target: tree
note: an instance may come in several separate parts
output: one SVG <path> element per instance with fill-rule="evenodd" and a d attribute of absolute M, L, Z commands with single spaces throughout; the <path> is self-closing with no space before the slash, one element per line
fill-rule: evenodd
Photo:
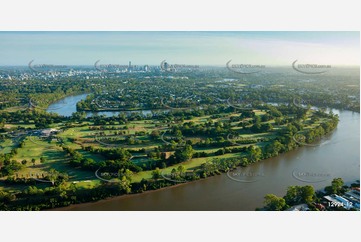
<path fill-rule="evenodd" d="M 125 172 L 124 169 L 120 169 L 118 172 L 119 176 L 119 178 L 122 178 L 123 176 L 127 177 L 125 178 L 131 182 L 132 180 L 133 172 L 128 169 L 125 169 Z"/>
<path fill-rule="evenodd" d="M 344 184 L 344 182 L 342 178 L 335 178 L 335 180 L 334 178 L 332 182 L 331 185 L 332 183 L 332 188 L 335 194 L 336 192 L 337 194 L 340 193 Z"/>
<path fill-rule="evenodd" d="M 183 174 L 184 174 L 186 170 L 184 166 L 182 165 L 181 165 L 177 167 L 177 170 L 179 174 L 179 176 L 183 176 Z"/>
<path fill-rule="evenodd" d="M 150 137 L 154 140 L 158 139 L 160 136 L 159 130 L 153 130 L 150 135 Z"/>
<path fill-rule="evenodd" d="M 131 193 L 131 184 L 133 173 L 133 172 L 128 169 L 120 169 L 118 173 L 119 173 L 120 181 L 119 188 L 126 193 L 126 194 Z"/>
<path fill-rule="evenodd" d="M 299 204 L 301 203 L 300 199 L 300 195 L 299 186 L 289 186 L 287 190 L 287 192 L 285 196 L 284 197 L 285 201 L 287 204 L 292 206 L 293 205 Z"/>
<path fill-rule="evenodd" d="M 256 123 L 252 126 L 251 126 L 250 130 L 255 133 L 261 132 L 261 125 L 258 121 L 258 123 Z"/>
<path fill-rule="evenodd" d="M 241 160 L 241 164 L 240 162 L 241 166 L 245 167 L 249 164 L 249 160 L 247 158 L 243 157 Z"/>
<path fill-rule="evenodd" d="M 177 129 L 175 132 L 175 137 L 176 135 L 177 139 L 181 139 L 183 135 L 181 131 L 182 130 Z"/>
<path fill-rule="evenodd" d="M 254 124 L 260 124 L 261 122 L 261 117 L 259 116 L 254 116 L 253 121 Z"/>
<path fill-rule="evenodd" d="M 309 204 L 310 203 L 314 200 L 315 196 L 315 191 L 313 186 L 307 185 L 308 186 L 303 186 L 301 189 L 301 194 L 302 202 L 304 202 Z"/>
<path fill-rule="evenodd" d="M 174 167 L 171 172 L 171 178 L 174 179 L 178 176 L 178 173 L 176 169 Z"/>
<path fill-rule="evenodd" d="M 298 131 L 298 130 L 294 125 L 290 124 L 288 124 L 286 128 L 286 133 L 290 133 L 288 134 L 293 135 L 297 133 Z"/>
<path fill-rule="evenodd" d="M 56 180 L 57 180 L 59 176 L 59 172 L 58 172 L 54 169 L 50 169 L 48 176 L 49 181 L 51 181 L 52 185 L 54 185 Z"/>
<path fill-rule="evenodd" d="M 167 156 L 165 152 L 162 152 L 161 155 L 160 159 L 161 157 L 161 160 L 166 160 Z"/>
<path fill-rule="evenodd" d="M 182 149 L 177 149 L 174 154 L 175 158 L 178 162 L 182 162 L 190 160 L 192 158 L 194 150 L 193 149 L 191 145 L 187 145 Z"/>
<path fill-rule="evenodd" d="M 27 160 L 25 159 L 20 162 L 24 165 L 28 164 L 27 163 Z"/>
<path fill-rule="evenodd" d="M 331 182 L 331 186 L 327 186 L 325 189 L 325 191 L 329 194 L 340 194 L 342 192 L 343 188 L 344 182 L 342 178 L 336 178 Z"/>
<path fill-rule="evenodd" d="M 273 194 L 268 194 L 265 196 L 265 200 L 264 202 L 265 206 L 264 208 L 269 211 L 280 211 L 285 209 L 286 208 L 286 204 L 285 199 L 284 199 Z"/>
<path fill-rule="evenodd" d="M 32 158 L 31 161 L 33 165 L 34 166 L 35 166 L 35 162 L 36 162 L 35 158 Z"/>
<path fill-rule="evenodd" d="M 131 182 L 127 179 L 125 175 L 121 177 L 121 182 L 120 180 L 119 188 L 125 192 L 127 194 L 131 193 Z"/>
<path fill-rule="evenodd" d="M 15 194 L 12 194 L 4 191 L 0 191 L 0 201 L 0 205 L 2 205 L 1 203 L 5 203 L 5 204 L 11 201 L 14 201 L 16 198 Z"/>
<path fill-rule="evenodd" d="M 303 203 L 310 203 L 314 200 L 315 196 L 315 191 L 313 186 L 307 185 L 305 186 L 290 186 L 288 187 L 286 195 L 284 197 L 285 200 L 288 205 L 295 205 Z"/>
<path fill-rule="evenodd" d="M 161 172 L 159 168 L 157 167 L 156 169 L 152 171 L 152 178 L 156 180 L 161 178 Z"/>
<path fill-rule="evenodd" d="M 42 156 L 41 158 L 40 156 L 40 163 L 45 163 L 46 162 L 46 158 Z"/>
<path fill-rule="evenodd" d="M 273 128 L 273 126 L 269 123 L 264 123 L 266 124 L 262 124 L 259 131 L 262 132 L 268 132 L 272 130 Z"/>
<path fill-rule="evenodd" d="M 242 119 L 247 118 L 251 118 L 255 117 L 255 112 L 246 110 L 244 110 L 243 112 L 242 110 L 241 117 Z"/>
<path fill-rule="evenodd" d="M 265 154 L 271 157 L 274 156 L 277 156 L 281 150 L 282 151 L 284 149 L 284 145 L 278 141 L 276 141 L 278 140 L 274 141 L 270 144 L 267 144 L 265 147 L 265 152 L 268 154 Z"/>
<path fill-rule="evenodd" d="M 276 117 L 275 120 L 275 125 L 280 125 L 282 120 L 281 119 L 280 117 Z"/>
<path fill-rule="evenodd" d="M 267 113 L 265 113 L 265 114 L 261 116 L 261 120 L 262 122 L 266 122 L 272 119 L 272 117 Z"/>
<path fill-rule="evenodd" d="M 248 148 L 249 150 L 249 154 L 250 160 L 251 162 L 255 162 L 259 161 L 262 157 L 262 151 L 260 147 L 257 146 L 253 146 L 253 145 Z"/>

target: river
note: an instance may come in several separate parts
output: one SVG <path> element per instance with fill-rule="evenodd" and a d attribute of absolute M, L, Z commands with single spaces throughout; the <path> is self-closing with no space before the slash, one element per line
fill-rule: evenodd
<path fill-rule="evenodd" d="M 52 104 L 47 108 L 47 112 L 51 112 L 56 113 L 60 115 L 68 117 L 72 115 L 72 113 L 76 112 L 76 103 L 80 101 L 81 100 L 85 99 L 88 94 L 81 94 L 79 95 L 74 95 L 68 96 L 55 102 Z M 143 115 L 151 115 L 153 111 L 149 110 L 140 110 L 138 111 L 102 111 L 96 112 L 90 111 L 86 111 L 86 117 L 90 117 L 96 115 L 100 116 L 103 115 L 106 117 L 116 116 L 121 113 L 126 113 L 124 114 L 129 115 L 132 113 L 139 113 L 139 112 Z"/>
<path fill-rule="evenodd" d="M 321 189 L 330 184 L 333 178 L 341 177 L 345 182 L 349 184 L 360 178 L 360 114 L 349 111 L 332 110 L 339 115 L 340 121 L 336 130 L 321 141 L 318 147 L 305 146 L 277 157 L 261 161 L 246 168 L 240 168 L 236 171 L 185 184 L 150 192 L 116 197 L 92 203 L 88 203 L 55 209 L 63 211 L 97 211 L 140 210 L 144 211 L 162 210 L 169 211 L 178 210 L 201 211 L 206 210 L 215 211 L 253 211 L 258 207 L 262 207 L 263 199 L 266 194 L 271 193 L 281 196 L 285 194 L 287 187 L 293 185 L 312 185 L 317 189 Z"/>

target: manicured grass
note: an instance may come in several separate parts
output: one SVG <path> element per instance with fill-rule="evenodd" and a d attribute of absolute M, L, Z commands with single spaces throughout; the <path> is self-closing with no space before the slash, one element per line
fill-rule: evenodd
<path fill-rule="evenodd" d="M 73 184 L 77 187 L 75 188 L 84 189 L 90 189 L 95 187 L 101 184 L 101 181 L 100 180 L 96 178 L 96 179 L 90 180 L 78 181 L 74 181 L 70 183 Z"/>
<path fill-rule="evenodd" d="M 33 129 L 35 128 L 35 124 L 6 124 L 5 127 L 8 128 L 16 128 L 20 126 L 21 127 L 26 129 L 29 128 Z"/>
<path fill-rule="evenodd" d="M 198 167 L 202 164 L 215 158 L 230 158 L 241 157 L 239 153 L 233 153 L 231 154 L 227 154 L 218 156 L 199 158 L 195 158 L 188 161 L 177 164 L 166 168 L 162 170 L 163 174 L 167 174 L 170 173 L 173 168 L 177 168 L 178 166 L 182 165 L 188 170 L 192 170 Z M 140 182 L 143 178 L 146 179 L 150 179 L 152 176 L 152 171 L 143 171 L 133 175 L 132 182 Z"/>
<path fill-rule="evenodd" d="M 0 148 L 0 154 L 5 154 L 10 153 L 12 148 L 13 148 L 14 144 L 14 143 L 12 139 L 6 139 L 2 142 L 0 142 L 0 146 L 3 148 Z"/>
<path fill-rule="evenodd" d="M 211 153 L 216 152 L 218 150 L 222 148 L 193 148 L 196 152 L 200 152 Z"/>
<path fill-rule="evenodd" d="M 84 156 L 84 158 L 88 158 L 92 159 L 97 162 L 104 161 L 105 159 L 104 157 L 98 154 L 94 154 L 80 149 L 78 150 L 76 150 Z"/>
<path fill-rule="evenodd" d="M 14 112 L 21 111 L 27 109 L 26 105 L 20 105 L 22 106 L 18 106 L 6 108 L 0 111 L 3 112 Z"/>
<path fill-rule="evenodd" d="M 33 136 L 25 138 L 24 142 L 25 144 L 23 148 L 19 148 L 17 153 L 13 159 L 19 162 L 25 159 L 27 160 L 27 165 L 26 163 L 25 168 L 16 173 L 21 177 L 31 177 L 32 174 L 47 174 L 50 169 L 54 169 L 60 172 L 69 174 L 70 181 L 77 180 L 91 179 L 95 179 L 93 172 L 85 171 L 80 169 L 76 169 L 70 166 L 66 157 L 66 153 L 62 149 L 56 145 L 57 143 L 53 142 L 49 143 L 41 140 Z M 40 163 L 40 157 L 44 157 L 46 161 L 44 163 Z M 35 165 L 30 161 L 34 158 L 36 160 Z"/>
<path fill-rule="evenodd" d="M 52 153 L 54 151 L 61 151 L 61 148 L 57 145 L 58 143 L 53 141 L 49 142 L 46 142 L 41 140 L 37 137 L 33 136 L 28 136 L 24 141 L 24 147 L 18 149 L 18 152 L 14 159 L 20 162 L 21 160 L 26 159 L 29 161 L 33 158 L 37 159 L 39 161 L 40 156 L 45 156 L 46 158 L 50 158 L 48 154 Z"/>

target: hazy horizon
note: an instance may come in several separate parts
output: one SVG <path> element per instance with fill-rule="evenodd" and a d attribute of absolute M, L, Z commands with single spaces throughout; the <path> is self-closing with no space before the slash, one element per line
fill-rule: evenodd
<path fill-rule="evenodd" d="M 134 65 L 158 65 L 164 60 L 172 64 L 180 64 L 223 67 L 230 60 L 236 64 L 255 64 L 275 67 L 290 66 L 296 59 L 299 63 L 331 65 L 336 66 L 359 67 L 359 32 L 355 31 L 349 32 L 342 31 L 330 32 L 319 31 L 313 32 L 295 31 L 297 32 L 265 31 L 250 32 L 246 31 L 228 32 L 215 31 L 207 32 L 191 31 L 187 32 L 181 31 L 157 31 L 153 32 L 145 31 L 128 32 L 124 31 L 113 32 L 0 32 L 0 66 L 27 66 L 33 59 L 35 64 L 46 64 L 76 66 L 93 66 L 96 61 L 100 60 L 102 64 L 128 64 L 129 60 Z"/>

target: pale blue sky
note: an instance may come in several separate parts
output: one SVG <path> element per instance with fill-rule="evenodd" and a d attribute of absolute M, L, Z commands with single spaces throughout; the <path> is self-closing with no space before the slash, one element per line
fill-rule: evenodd
<path fill-rule="evenodd" d="M 162 60 L 166 60 L 170 63 L 205 65 L 217 65 L 224 66 L 226 62 L 232 59 L 232 63 L 247 64 L 282 65 L 288 65 L 297 59 L 303 63 L 311 63 L 337 65 L 359 65 L 359 32 L 0 32 L 0 65 L 26 65 L 33 59 L 35 64 L 93 65 L 97 60 L 101 60 L 101 64 L 127 64 L 129 60 L 135 65 L 141 65 L 145 64 L 158 65 Z"/>

